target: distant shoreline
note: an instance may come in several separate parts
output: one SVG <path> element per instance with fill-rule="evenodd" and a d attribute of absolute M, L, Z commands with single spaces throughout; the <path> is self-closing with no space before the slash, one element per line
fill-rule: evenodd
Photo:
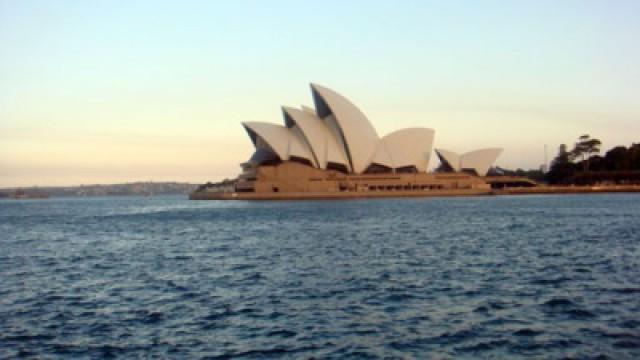
<path fill-rule="evenodd" d="M 0 198 L 10 198 L 18 194 L 24 195 L 24 198 L 51 197 L 79 197 L 102 196 L 142 196 L 165 195 L 187 195 L 197 188 L 197 184 L 174 182 L 134 182 L 130 183 L 110 184 L 99 184 L 72 186 L 41 186 L 18 187 L 4 188 L 0 189 Z"/>

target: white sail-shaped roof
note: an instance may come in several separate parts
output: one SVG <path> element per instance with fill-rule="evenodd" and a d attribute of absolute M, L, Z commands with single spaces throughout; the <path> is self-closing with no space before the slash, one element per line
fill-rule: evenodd
<path fill-rule="evenodd" d="M 411 166 L 415 166 L 418 171 L 426 171 L 430 157 L 434 136 L 434 130 L 427 128 L 406 128 L 391 133 L 385 136 L 381 139 L 379 148 L 384 148 L 391 160 L 392 168 L 398 168 Z"/>
<path fill-rule="evenodd" d="M 308 143 L 315 160 L 316 166 L 325 169 L 329 161 L 337 164 L 341 164 L 349 168 L 349 163 L 343 148 L 338 142 L 334 135 L 328 128 L 326 123 L 310 112 L 288 107 L 283 107 L 284 120 L 287 127 L 295 127 L 299 128 L 305 141 Z"/>
<path fill-rule="evenodd" d="M 282 160 L 288 160 L 292 156 L 306 159 L 313 163 L 314 159 L 309 147 L 304 144 L 304 140 L 300 138 L 300 132 L 293 131 L 286 127 L 274 124 L 258 122 L 244 122 L 243 124 L 256 148 L 270 151 L 277 155 Z"/>
<path fill-rule="evenodd" d="M 497 159 L 504 149 L 499 148 L 487 148 L 473 151 L 460 155 L 454 152 L 441 149 L 436 149 L 436 152 L 440 158 L 440 160 L 450 166 L 454 171 L 469 170 L 474 170 L 478 176 L 485 176 L 490 168 Z"/>
<path fill-rule="evenodd" d="M 270 150 L 283 160 L 288 159 L 288 150 L 290 133 L 287 128 L 279 125 L 259 122 L 245 122 L 241 124 L 244 126 L 256 148 Z"/>
<path fill-rule="evenodd" d="M 276 160 L 278 159 L 277 155 L 274 153 L 272 151 L 260 148 L 257 148 L 255 152 L 253 153 L 251 157 L 246 163 L 247 164 L 255 165 L 259 165 L 265 162 Z"/>
<path fill-rule="evenodd" d="M 435 150 L 441 162 L 445 164 L 449 167 L 454 171 L 461 171 L 460 162 L 460 155 L 452 151 L 441 149 L 437 149 Z"/>
<path fill-rule="evenodd" d="M 487 148 L 465 153 L 460 157 L 461 169 L 471 169 L 475 171 L 479 176 L 485 176 L 490 168 L 497 159 L 500 154 L 502 153 L 503 149 L 499 148 Z"/>
<path fill-rule="evenodd" d="M 289 149 L 288 157 L 296 157 L 306 159 L 310 161 L 313 165 L 317 167 L 318 165 L 316 161 L 311 148 L 303 134 L 298 126 L 294 126 L 290 128 L 291 136 L 290 135 Z"/>
<path fill-rule="evenodd" d="M 375 152 L 368 165 L 373 165 L 371 164 L 380 165 L 393 169 L 394 168 L 394 164 L 387 150 L 384 142 L 379 141 Z"/>
<path fill-rule="evenodd" d="M 304 106 L 300 109 L 282 107 L 285 127 L 269 123 L 251 122 L 243 123 L 257 150 L 263 150 L 256 159 L 269 159 L 267 152 L 283 161 L 293 159 L 299 161 L 305 158 L 313 167 L 360 174 L 369 169 L 373 173 L 381 171 L 380 166 L 401 171 L 408 167 L 414 167 L 418 171 L 423 172 L 427 170 L 434 138 L 434 130 L 426 128 L 411 128 L 399 130 L 380 138 L 372 125 L 361 111 L 347 99 L 334 91 L 316 84 L 311 84 L 315 110 Z M 437 154 L 443 164 L 454 171 L 472 170 L 483 177 L 503 150 L 498 148 L 489 148 L 469 152 L 462 155 L 443 149 L 436 149 Z"/>
<path fill-rule="evenodd" d="M 346 153 L 353 172 L 360 173 L 365 170 L 376 150 L 379 138 L 376 131 L 363 113 L 353 104 L 347 99 L 334 91 L 316 84 L 311 84 L 312 91 L 318 117 L 325 119 L 332 115 L 338 130 L 338 134 L 345 146 Z M 329 124 L 332 130 L 332 124 Z"/>

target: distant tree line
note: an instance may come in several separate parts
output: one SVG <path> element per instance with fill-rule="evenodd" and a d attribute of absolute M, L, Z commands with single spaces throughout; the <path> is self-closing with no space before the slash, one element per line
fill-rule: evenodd
<path fill-rule="evenodd" d="M 88 185 L 57 187 L 34 187 L 14 188 L 0 189 L 0 198 L 13 197 L 17 195 L 23 194 L 27 197 L 49 196 L 54 197 L 70 197 L 101 196 L 143 196 L 158 195 L 187 194 L 196 189 L 197 185 L 188 183 L 166 182 L 135 182 L 135 183 L 95 185 Z"/>
<path fill-rule="evenodd" d="M 549 171 L 545 172 L 541 169 L 535 169 L 525 170 L 521 169 L 513 170 L 497 167 L 491 168 L 488 174 L 490 176 L 498 176 L 502 175 L 524 177 L 540 182 L 562 185 L 589 185 L 609 183 L 614 184 L 640 184 L 640 143 L 634 143 L 628 147 L 622 146 L 617 146 L 611 149 L 601 156 L 601 141 L 588 135 L 581 135 L 571 149 L 565 144 L 560 144 L 557 156 L 552 160 Z"/>
<path fill-rule="evenodd" d="M 571 150 L 564 144 L 560 145 L 557 156 L 553 159 L 549 170 L 545 175 L 544 179 L 551 184 L 574 184 L 583 185 L 599 183 L 640 183 L 640 143 L 635 143 L 628 147 L 622 146 L 617 146 L 606 152 L 604 156 L 599 156 L 601 144 L 600 140 L 592 138 L 588 135 L 582 135 Z"/>

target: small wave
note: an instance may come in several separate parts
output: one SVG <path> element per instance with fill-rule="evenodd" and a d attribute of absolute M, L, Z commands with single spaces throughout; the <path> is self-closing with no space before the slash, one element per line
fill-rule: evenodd
<path fill-rule="evenodd" d="M 640 341 L 640 334 L 637 334 L 626 332 L 615 331 L 603 329 L 581 329 L 581 333 L 582 332 L 599 337 L 614 339 L 622 339 L 627 340 Z"/>
<path fill-rule="evenodd" d="M 17 355 L 20 358 L 32 357 L 36 357 L 37 353 L 35 353 L 23 348 L 22 348 L 18 350 Z"/>
<path fill-rule="evenodd" d="M 640 347 L 640 341 L 628 340 L 622 340 L 614 343 L 613 342 L 613 346 L 617 348 L 628 349 L 639 349 Z"/>
<path fill-rule="evenodd" d="M 568 281 L 571 281 L 572 279 L 565 277 L 557 277 L 559 278 L 547 279 L 536 279 L 530 282 L 533 284 L 536 285 L 558 285 Z"/>
<path fill-rule="evenodd" d="M 609 289 L 610 292 L 621 294 L 639 294 L 640 292 L 640 288 L 637 288 L 625 287 L 623 288 L 619 288 Z"/>
<path fill-rule="evenodd" d="M 242 351 L 229 351 L 217 356 L 209 356 L 203 357 L 203 359 L 216 360 L 236 358 L 277 358 L 285 356 L 290 356 L 302 352 L 317 351 L 322 347 L 311 343 L 309 346 L 293 347 L 277 346 L 272 348 L 262 349 L 254 349 Z"/>
<path fill-rule="evenodd" d="M 181 285 L 177 283 L 172 280 L 168 280 L 166 284 L 170 287 L 174 289 L 182 292 L 190 290 L 189 289 L 189 288 L 185 286 Z"/>
<path fill-rule="evenodd" d="M 627 320 L 620 323 L 620 327 L 631 329 L 634 329 L 640 327 L 640 321 L 636 320 Z"/>
<path fill-rule="evenodd" d="M 519 325 L 524 325 L 528 324 L 528 322 L 523 320 L 511 318 L 501 317 L 496 317 L 498 318 L 493 318 L 486 321 L 482 323 L 482 325 L 493 326 L 498 326 L 510 324 Z"/>
<path fill-rule="evenodd" d="M 85 353 L 86 349 L 82 347 L 72 344 L 60 343 L 56 343 L 51 345 L 51 347 L 54 353 L 64 355 L 78 354 Z"/>
<path fill-rule="evenodd" d="M 546 257 L 559 257 L 563 256 L 563 254 L 559 252 L 541 252 L 540 251 L 539 256 L 543 258 Z"/>
<path fill-rule="evenodd" d="M 546 301 L 546 302 L 542 304 L 549 307 L 561 307 L 574 306 L 575 304 L 571 301 L 569 299 L 563 298 L 553 298 L 553 299 Z"/>
<path fill-rule="evenodd" d="M 595 355 L 582 355 L 578 357 L 566 356 L 561 358 L 561 360 L 608 360 L 611 358 L 604 354 L 597 354 Z"/>
<path fill-rule="evenodd" d="M 572 339 L 553 339 L 555 340 L 550 340 L 544 343 L 544 347 L 547 348 L 569 348 L 577 346 L 582 344 L 582 342 L 578 340 Z"/>
<path fill-rule="evenodd" d="M 24 335 L 12 335 L 0 337 L 3 341 L 14 342 L 40 341 L 42 341 L 51 340 L 55 338 L 55 336 L 46 334 L 26 334 Z"/>
<path fill-rule="evenodd" d="M 91 325 L 90 326 L 88 330 L 89 334 L 96 335 L 104 334 L 109 333 L 112 329 L 112 328 L 109 324 L 103 323 L 95 323 Z"/>
<path fill-rule="evenodd" d="M 520 329 L 514 332 L 513 335 L 517 336 L 528 337 L 532 337 L 537 336 L 543 333 L 542 331 L 538 331 L 528 328 L 522 328 L 524 329 Z"/>
<path fill-rule="evenodd" d="M 415 298 L 415 296 L 407 293 L 401 293 L 399 294 L 392 294 L 386 297 L 384 301 L 393 302 L 402 302 Z"/>
<path fill-rule="evenodd" d="M 509 304 L 505 302 L 497 301 L 489 301 L 488 304 L 491 308 L 491 309 L 498 310 L 502 310 L 507 308 Z"/>
<path fill-rule="evenodd" d="M 119 355 L 117 354 L 124 352 L 125 349 L 124 349 L 120 347 L 109 345 L 103 345 L 96 349 L 98 353 L 99 353 L 101 358 L 106 358 L 108 359 L 115 358 Z"/>
<path fill-rule="evenodd" d="M 253 269 L 257 266 L 249 264 L 236 264 L 229 269 L 232 271 L 240 271 Z"/>
<path fill-rule="evenodd" d="M 151 312 L 145 315 L 143 319 L 143 323 L 149 324 L 153 324 L 161 322 L 164 318 L 164 314 L 160 312 Z"/>
<path fill-rule="evenodd" d="M 511 343 L 507 340 L 501 339 L 499 340 L 495 340 L 484 342 L 480 342 L 476 344 L 468 346 L 460 347 L 456 348 L 457 351 L 462 352 L 470 352 L 474 353 L 478 352 L 494 350 L 495 349 L 504 347 L 509 345 Z"/>
<path fill-rule="evenodd" d="M 436 338 L 437 342 L 444 343 L 453 343 L 460 342 L 474 337 L 478 334 L 472 329 L 464 329 L 452 333 L 446 332 L 440 335 Z"/>
<path fill-rule="evenodd" d="M 192 256 L 184 255 L 179 255 L 172 257 L 168 258 L 168 260 L 176 260 L 180 261 L 193 260 L 193 258 Z"/>
<path fill-rule="evenodd" d="M 571 319 L 580 320 L 585 319 L 592 318 L 596 317 L 596 314 L 588 310 L 582 308 L 570 300 L 565 298 L 554 298 L 543 303 L 543 305 L 555 313 L 560 313 L 565 314 Z"/>
<path fill-rule="evenodd" d="M 294 337 L 298 334 L 297 333 L 293 331 L 284 329 L 279 329 L 281 330 L 274 330 L 267 333 L 266 336 L 271 337 L 276 337 L 287 338 Z"/>
<path fill-rule="evenodd" d="M 277 319 L 285 315 L 285 314 L 282 313 L 277 311 L 274 311 L 268 314 L 267 313 L 267 318 L 270 319 Z"/>
<path fill-rule="evenodd" d="M 255 272 L 255 273 L 250 274 L 240 280 L 243 281 L 255 281 L 262 280 L 266 278 L 263 274 L 259 272 Z"/>
<path fill-rule="evenodd" d="M 186 300 L 192 299 L 201 296 L 201 294 L 197 292 L 193 291 L 190 291 L 186 292 L 181 295 L 181 299 Z"/>
<path fill-rule="evenodd" d="M 223 311 L 219 312 L 215 312 L 208 315 L 203 318 L 204 320 L 211 321 L 218 320 L 227 316 L 229 316 L 233 314 L 231 310 L 230 309 L 226 309 Z"/>
<path fill-rule="evenodd" d="M 569 315 L 571 318 L 576 319 L 580 319 L 593 318 L 597 316 L 593 313 L 587 310 L 581 309 L 571 309 L 564 312 Z"/>
<path fill-rule="evenodd" d="M 203 357 L 203 359 L 214 360 L 218 360 L 236 358 L 247 358 L 252 357 L 257 358 L 278 356 L 282 356 L 287 353 L 286 349 L 282 347 L 276 347 L 269 349 L 263 349 L 243 351 L 235 351 L 225 352 L 224 354 L 216 356 L 209 356 Z"/>

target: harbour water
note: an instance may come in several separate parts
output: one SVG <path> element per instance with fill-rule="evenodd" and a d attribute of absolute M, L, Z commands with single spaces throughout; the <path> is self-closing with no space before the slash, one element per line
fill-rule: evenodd
<path fill-rule="evenodd" d="M 245 202 L 193 202 L 181 197 L 77 198 L 0 202 L 0 358 L 97 358 L 106 357 L 215 358 L 515 358 L 640 359 L 640 194 L 598 194 L 321 201 Z"/>

